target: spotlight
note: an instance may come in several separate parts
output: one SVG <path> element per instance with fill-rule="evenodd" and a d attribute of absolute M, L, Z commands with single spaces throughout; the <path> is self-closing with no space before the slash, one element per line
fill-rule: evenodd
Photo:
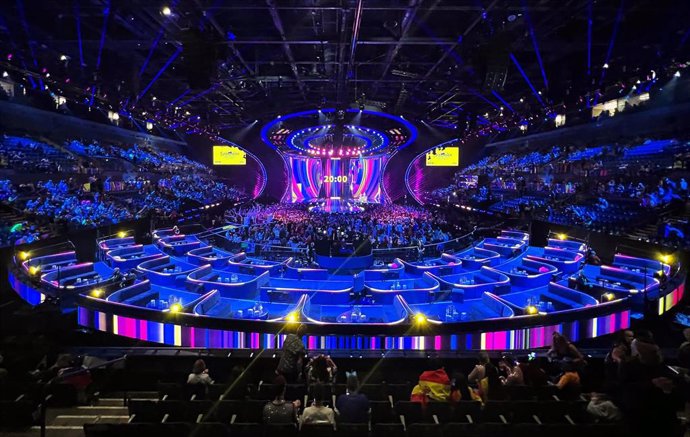
<path fill-rule="evenodd" d="M 425 324 L 427 321 L 427 317 L 422 313 L 416 313 L 414 316 L 414 320 L 416 324 Z"/>
<path fill-rule="evenodd" d="M 289 323 L 294 323 L 298 321 L 299 317 L 298 313 L 295 311 L 293 311 L 286 316 L 286 321 Z"/>
<path fill-rule="evenodd" d="M 61 60 L 59 61 L 67 61 L 68 59 L 68 57 L 67 56 L 63 54 L 64 55 L 61 55 L 59 59 Z"/>
<path fill-rule="evenodd" d="M 104 293 L 104 290 L 100 288 L 95 288 L 97 289 L 93 289 L 90 293 L 91 297 L 98 298 L 102 297 Z"/>
<path fill-rule="evenodd" d="M 681 75 L 680 71 L 676 71 L 674 75 L 674 77 L 679 78 Z"/>
<path fill-rule="evenodd" d="M 608 69 L 609 68 L 609 64 L 608 63 L 604 63 L 603 66 L 604 69 Z"/>
<path fill-rule="evenodd" d="M 178 313 L 182 311 L 183 308 L 181 304 L 179 303 L 173 303 L 169 308 L 170 312 L 174 313 Z"/>
<path fill-rule="evenodd" d="M 563 233 L 559 233 L 557 234 L 556 235 L 557 239 L 563 241 L 567 239 L 567 235 Z"/>
<path fill-rule="evenodd" d="M 604 293 L 602 296 L 602 301 L 611 301 L 615 299 L 615 295 L 613 293 L 607 292 L 609 293 Z"/>
<path fill-rule="evenodd" d="M 161 13 L 165 16 L 167 17 L 172 15 L 172 11 L 170 7 L 166 6 L 165 6 L 161 9 Z"/>
<path fill-rule="evenodd" d="M 2 76 L 4 78 L 5 78 L 9 77 L 9 73 L 7 71 L 3 71 Z"/>
<path fill-rule="evenodd" d="M 147 121 L 146 124 L 146 129 L 150 131 L 153 129 L 153 123 L 149 121 Z"/>
<path fill-rule="evenodd" d="M 23 251 L 18 254 L 20 260 L 23 261 L 27 259 L 30 255 L 30 253 L 25 251 Z"/>
<path fill-rule="evenodd" d="M 117 234 L 118 238 L 125 238 L 126 236 L 126 232 L 124 231 L 119 231 Z"/>
<path fill-rule="evenodd" d="M 537 307 L 533 305 L 530 305 L 525 308 L 525 312 L 530 315 L 534 315 L 538 314 L 538 310 Z"/>
<path fill-rule="evenodd" d="M 665 264 L 671 264 L 673 261 L 673 255 L 669 254 L 663 254 L 660 256 L 660 260 Z"/>
<path fill-rule="evenodd" d="M 30 266 L 29 269 L 29 274 L 32 275 L 37 275 L 41 271 L 40 267 L 36 266 Z"/>

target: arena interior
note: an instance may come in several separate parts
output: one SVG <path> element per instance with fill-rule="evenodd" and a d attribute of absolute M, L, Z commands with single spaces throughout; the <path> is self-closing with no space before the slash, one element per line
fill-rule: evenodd
<path fill-rule="evenodd" d="M 690 2 L 675 0 L 3 0 L 0 9 L 0 436 L 275 437 L 685 436 L 690 419 L 690 311 L 685 294 L 690 242 Z"/>

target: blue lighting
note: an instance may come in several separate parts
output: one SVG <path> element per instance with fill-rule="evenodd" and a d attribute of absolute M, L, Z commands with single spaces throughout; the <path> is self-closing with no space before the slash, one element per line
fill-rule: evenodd
<path fill-rule="evenodd" d="M 612 53 L 615 41 L 621 21 L 623 16 L 623 12 L 625 0 L 621 0 L 614 23 L 614 25 L 607 52 L 604 64 L 608 64 Z M 607 69 L 603 67 L 602 71 L 601 76 L 599 83 L 600 84 L 603 82 Z"/>
<path fill-rule="evenodd" d="M 103 21 L 103 25 L 101 34 L 96 66 L 96 71 L 100 68 L 102 52 L 105 42 L 105 38 L 107 30 L 108 19 L 110 11 L 110 0 L 107 0 L 106 6 L 103 11 L 104 17 Z"/>
<path fill-rule="evenodd" d="M 182 48 L 178 47 L 174 54 L 170 57 L 167 61 L 156 74 L 145 88 L 138 96 L 137 99 L 139 99 L 145 95 L 146 93 L 162 74 L 173 61 L 178 57 L 182 50 Z"/>
<path fill-rule="evenodd" d="M 532 91 L 535 96 L 542 106 L 546 106 L 545 105 L 539 94 L 532 84 L 521 66 L 515 57 L 512 53 L 510 53 L 510 57 L 514 64 L 517 68 Z"/>
<path fill-rule="evenodd" d="M 76 23 L 77 36 L 79 48 L 80 63 L 80 67 L 84 66 L 83 48 L 82 39 L 81 26 L 80 15 L 79 2 L 75 0 L 74 7 L 74 12 Z"/>
<path fill-rule="evenodd" d="M 492 94 L 507 107 L 510 111 L 514 113 L 515 112 L 512 106 L 505 100 L 495 91 L 492 91 Z"/>
<path fill-rule="evenodd" d="M 235 41 L 237 38 L 235 34 L 231 31 L 229 31 L 226 33 L 226 37 L 228 41 Z"/>
<path fill-rule="evenodd" d="M 147 66 L 164 32 L 164 31 L 161 27 L 161 29 L 154 40 L 153 44 L 150 48 L 148 55 L 139 72 L 139 77 L 141 77 Z"/>

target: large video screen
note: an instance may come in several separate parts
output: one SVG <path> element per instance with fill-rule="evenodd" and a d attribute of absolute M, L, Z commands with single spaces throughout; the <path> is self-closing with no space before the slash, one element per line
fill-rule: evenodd
<path fill-rule="evenodd" d="M 246 165 L 246 152 L 238 147 L 234 146 L 220 145 L 213 145 L 213 165 Z"/>
<path fill-rule="evenodd" d="M 439 147 L 426 153 L 426 166 L 429 167 L 435 166 L 442 167 L 459 166 L 459 147 Z"/>
<path fill-rule="evenodd" d="M 365 203 L 381 203 L 381 178 L 383 163 L 381 157 L 355 158 L 319 158 L 292 156 L 288 158 L 291 172 L 290 200 L 294 203 L 307 202 L 317 199 L 329 199 L 352 200 Z"/>

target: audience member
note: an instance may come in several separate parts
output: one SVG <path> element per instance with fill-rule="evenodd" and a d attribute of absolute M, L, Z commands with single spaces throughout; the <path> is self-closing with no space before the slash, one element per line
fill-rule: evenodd
<path fill-rule="evenodd" d="M 485 403 L 490 400 L 505 400 L 506 396 L 504 387 L 499 376 L 498 369 L 493 364 L 489 363 L 485 365 L 485 377 L 479 382 L 479 394 L 483 402 Z"/>
<path fill-rule="evenodd" d="M 187 384 L 201 384 L 208 385 L 214 383 L 210 376 L 204 360 L 199 359 L 194 362 L 192 370 L 187 379 Z"/>
<path fill-rule="evenodd" d="M 296 333 L 289 333 L 286 337 L 283 344 L 280 358 L 276 373 L 285 377 L 286 381 L 291 383 L 302 379 L 303 364 L 304 356 L 306 352 L 301 336 L 304 331 L 304 326 L 300 325 L 297 329 Z"/>
<path fill-rule="evenodd" d="M 369 419 L 369 414 L 370 404 L 367 396 L 359 392 L 359 381 L 356 372 L 347 373 L 346 382 L 346 393 L 339 395 L 336 401 L 336 407 L 339 422 L 348 423 L 366 423 Z"/>
<path fill-rule="evenodd" d="M 309 384 L 319 383 L 324 384 L 330 384 L 335 382 L 337 371 L 337 367 L 330 356 L 320 354 L 319 356 L 313 357 L 307 365 L 307 380 Z"/>
<path fill-rule="evenodd" d="M 312 388 L 313 401 L 312 405 L 304 409 L 301 418 L 301 426 L 312 424 L 335 424 L 335 417 L 334 410 L 323 403 L 327 399 L 323 384 L 315 384 Z"/>
<path fill-rule="evenodd" d="M 478 384 L 485 376 L 485 369 L 486 365 L 490 363 L 489 356 L 487 352 L 481 350 L 478 357 L 478 363 L 473 369 L 468 376 L 468 382 L 471 384 Z"/>
<path fill-rule="evenodd" d="M 274 381 L 274 396 L 273 400 L 265 405 L 263 411 L 263 422 L 268 424 L 287 423 L 297 423 L 297 412 L 301 404 L 299 400 L 288 402 L 285 399 L 286 381 L 284 377 L 279 374 Z"/>
<path fill-rule="evenodd" d="M 434 359 L 430 361 L 429 370 L 423 372 L 419 377 L 418 384 L 413 388 L 410 401 L 425 403 L 429 401 L 446 402 L 450 400 L 450 380 L 440 360 Z"/>

